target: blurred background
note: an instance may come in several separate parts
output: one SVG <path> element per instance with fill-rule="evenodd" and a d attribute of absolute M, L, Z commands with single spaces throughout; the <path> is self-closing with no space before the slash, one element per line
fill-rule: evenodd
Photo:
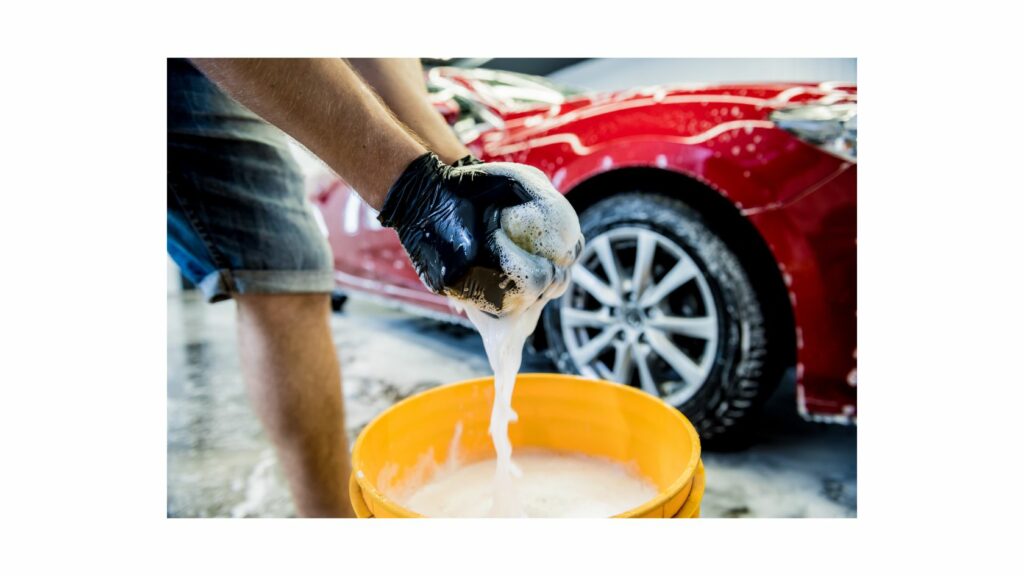
<path fill-rule="evenodd" d="M 856 138 L 856 59 L 424 59 L 436 105 L 471 149 L 484 159 L 524 162 L 540 167 L 578 209 L 591 247 L 606 244 L 627 277 L 640 266 L 640 244 L 652 242 L 651 281 L 666 285 L 661 299 L 639 315 L 652 329 L 633 342 L 617 337 L 588 357 L 583 353 L 618 325 L 570 325 L 569 318 L 632 318 L 632 312 L 594 301 L 594 287 L 579 283 L 545 319 L 524 359 L 523 372 L 573 372 L 623 381 L 662 397 L 694 419 L 713 451 L 704 454 L 708 480 L 702 517 L 848 517 L 856 515 Z M 378 412 L 408 395 L 440 384 L 491 374 L 480 339 L 444 301 L 422 293 L 397 244 L 342 182 L 297 145 L 294 151 L 307 176 L 308 193 L 335 253 L 338 282 L 332 325 L 341 365 L 350 442 Z M 274 454 L 246 400 L 236 348 L 233 304 L 206 304 L 168 259 L 168 516 L 292 516 L 294 511 Z M 713 238 L 704 245 L 668 228 L 652 236 L 643 220 L 614 219 L 627 192 L 681 200 L 666 207 L 685 228 L 692 218 L 707 225 Z M 700 402 L 715 387 L 726 388 L 748 381 L 758 394 L 712 405 Z M 724 319 L 735 318 L 738 325 L 765 323 L 765 343 L 731 337 Z M 601 283 L 614 284 L 598 253 L 584 254 L 580 263 Z M 717 332 L 687 332 L 697 319 L 718 319 Z M 667 286 L 682 263 L 698 271 L 677 286 Z M 742 272 L 737 281 L 716 271 L 733 260 Z M 738 312 L 728 303 L 746 298 L 758 304 Z M 616 289 L 631 290 L 625 280 Z"/>
<path fill-rule="evenodd" d="M 583 90 L 596 91 L 619 90 L 649 85 L 757 82 L 819 82 L 823 79 L 856 83 L 856 59 L 823 59 L 738 58 L 730 59 L 708 58 L 678 59 L 656 58 L 609 59 L 605 58 L 577 58 L 525 59 L 507 58 L 480 59 L 464 58 L 460 59 L 424 59 L 424 65 L 478 67 L 488 69 L 504 70 L 545 77 L 554 82 Z"/>

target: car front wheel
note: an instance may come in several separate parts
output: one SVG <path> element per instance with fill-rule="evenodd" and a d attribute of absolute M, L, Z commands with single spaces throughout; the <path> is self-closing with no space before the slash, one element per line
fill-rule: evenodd
<path fill-rule="evenodd" d="M 687 415 L 697 428 L 703 440 L 722 445 L 745 436 L 752 416 L 777 384 L 781 371 L 773 367 L 762 300 L 737 254 L 705 222 L 701 215 L 682 201 L 650 193 L 627 193 L 610 197 L 585 209 L 579 216 L 587 244 L 573 270 L 572 282 L 564 295 L 545 308 L 544 325 L 552 356 L 562 371 L 624 383 L 661 398 Z"/>

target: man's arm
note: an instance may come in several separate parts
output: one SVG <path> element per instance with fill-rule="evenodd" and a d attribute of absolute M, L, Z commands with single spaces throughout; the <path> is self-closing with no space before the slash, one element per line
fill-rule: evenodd
<path fill-rule="evenodd" d="M 238 101 L 292 136 L 324 161 L 351 185 L 370 206 L 379 210 L 390 187 L 412 161 L 426 152 L 426 147 L 393 118 L 388 110 L 345 61 L 338 59 L 193 59 L 193 63 L 205 74 Z"/>
<path fill-rule="evenodd" d="M 442 116 L 430 103 L 422 66 L 419 59 L 404 59 L 384 58 L 380 59 L 348 59 L 349 63 L 375 91 L 400 121 L 410 128 L 416 135 L 423 139 L 428 146 L 442 161 L 451 164 L 471 152 L 459 141 Z"/>
<path fill-rule="evenodd" d="M 198 59 L 193 61 L 205 74 L 241 103 L 293 136 L 342 176 L 371 206 L 381 211 L 380 223 L 395 229 L 421 278 L 429 278 L 428 286 L 436 293 L 462 297 L 486 291 L 496 315 L 510 311 L 503 301 L 509 285 L 502 280 L 507 274 L 492 242 L 502 224 L 491 215 L 531 201 L 544 210 L 569 213 L 568 225 L 552 242 L 537 245 L 557 246 L 555 253 L 575 259 L 583 243 L 574 210 L 538 169 L 526 166 L 492 165 L 493 170 L 450 166 L 442 161 L 399 122 L 358 74 L 344 60 Z M 400 63 L 364 66 L 399 111 L 439 146 L 450 163 L 467 153 L 428 102 L 420 67 Z M 523 263 L 516 266 L 537 271 L 529 280 L 542 293 L 563 268 L 554 258 L 529 246 L 521 246 Z"/>

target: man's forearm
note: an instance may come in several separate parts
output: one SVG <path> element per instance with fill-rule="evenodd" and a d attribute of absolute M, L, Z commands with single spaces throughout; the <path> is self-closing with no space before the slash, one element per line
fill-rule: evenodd
<path fill-rule="evenodd" d="M 434 153 L 447 163 L 451 163 L 469 154 L 469 150 L 459 141 L 440 113 L 430 104 L 422 66 L 419 59 L 382 58 L 378 59 L 348 59 L 349 63 L 367 82 L 400 120 L 421 138 Z"/>
<path fill-rule="evenodd" d="M 354 188 L 366 202 L 376 209 L 380 208 L 390 186 L 414 159 L 426 152 L 426 148 L 402 127 L 347 63 L 339 59 L 193 59 L 194 64 L 235 99 L 292 136 L 329 165 Z"/>

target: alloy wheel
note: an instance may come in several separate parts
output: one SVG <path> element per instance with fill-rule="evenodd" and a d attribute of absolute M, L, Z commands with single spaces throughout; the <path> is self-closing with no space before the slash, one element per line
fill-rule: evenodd
<path fill-rule="evenodd" d="M 572 282 L 560 302 L 561 330 L 568 354 L 581 374 L 632 385 L 679 407 L 693 396 L 706 381 L 713 368 L 719 342 L 719 312 L 704 272 L 687 251 L 667 237 L 647 228 L 628 226 L 606 231 L 589 240 L 573 269 Z"/>

